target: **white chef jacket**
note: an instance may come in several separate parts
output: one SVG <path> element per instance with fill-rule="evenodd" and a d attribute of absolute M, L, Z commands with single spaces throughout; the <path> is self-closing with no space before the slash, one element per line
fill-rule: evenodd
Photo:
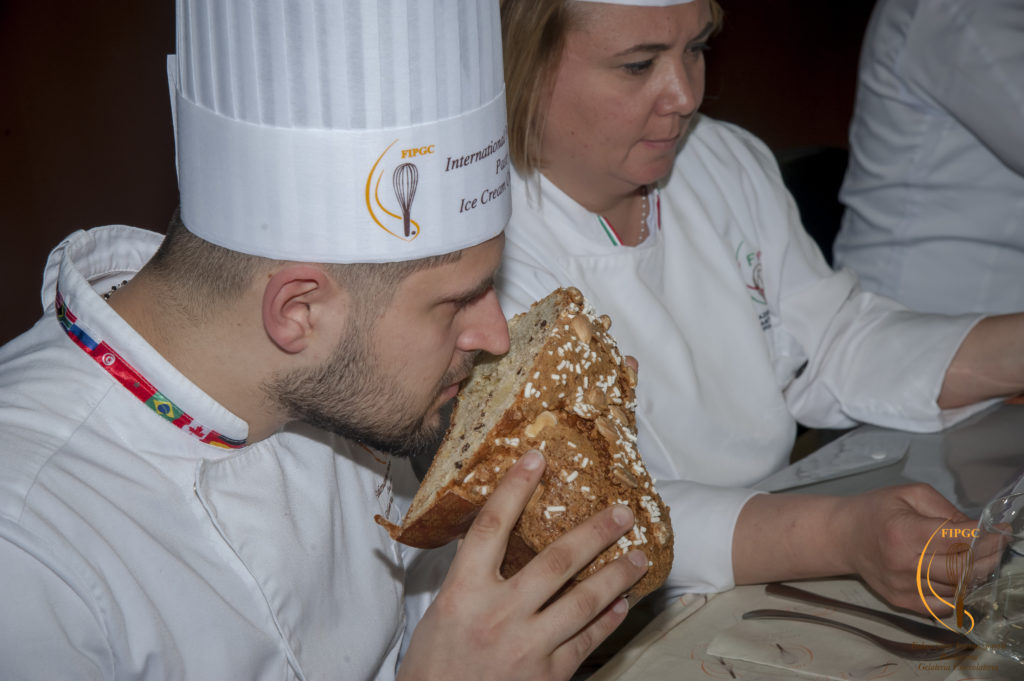
<path fill-rule="evenodd" d="M 248 447 L 232 450 L 205 444 L 190 431 L 200 426 L 234 439 L 245 439 L 247 426 L 175 370 L 95 293 L 135 273 L 159 245 L 160 235 L 119 225 L 75 233 L 53 252 L 46 269 L 43 296 L 45 315 L 31 330 L 0 349 L 0 668 L 3 679 L 218 679 L 392 679 L 403 634 L 402 561 L 398 547 L 373 520 L 374 513 L 389 514 L 385 463 L 352 443 L 308 427 L 294 427 Z M 58 289 L 82 334 L 107 344 L 194 421 L 180 429 L 145 405 L 101 366 L 106 354 L 93 358 L 71 340 L 55 317 L 54 300 Z"/>
<path fill-rule="evenodd" d="M 812 427 L 849 427 L 860 421 L 910 430 L 939 430 L 973 410 L 940 411 L 936 405 L 946 367 L 977 315 L 951 318 L 913 314 L 891 301 L 859 290 L 853 273 L 832 271 L 801 224 L 769 150 L 746 131 L 705 117 L 697 122 L 659 194 L 661 224 L 637 248 L 612 245 L 597 218 L 540 175 L 513 178 L 513 211 L 498 288 L 506 314 L 517 312 L 558 286 L 578 286 L 599 313 L 609 314 L 621 350 L 639 359 L 638 407 L 639 449 L 671 510 L 676 559 L 667 584 L 675 591 L 717 591 L 733 585 L 731 547 L 733 530 L 739 511 L 754 492 L 744 488 L 787 464 L 797 420 Z"/>
<path fill-rule="evenodd" d="M 835 262 L 858 272 L 864 288 L 892 297 L 914 309 L 939 313 L 1024 311 L 1024 0 L 881 0 L 873 12 L 862 48 L 855 107 L 850 132 L 851 157 L 840 196 L 847 208 L 834 246 Z"/>

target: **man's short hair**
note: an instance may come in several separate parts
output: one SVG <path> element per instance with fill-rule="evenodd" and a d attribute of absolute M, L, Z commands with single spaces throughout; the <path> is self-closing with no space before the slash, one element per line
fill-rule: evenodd
<path fill-rule="evenodd" d="M 169 224 L 166 236 L 147 266 L 176 289 L 168 300 L 177 306 L 193 321 L 205 321 L 225 306 L 237 301 L 257 277 L 286 262 L 238 252 L 208 242 L 190 232 L 181 220 L 180 210 L 176 210 Z M 356 304 L 357 313 L 365 320 L 373 320 L 385 310 L 399 284 L 408 276 L 417 271 L 457 261 L 461 257 L 462 251 L 413 260 L 387 263 L 317 264 L 340 286 L 347 290 Z"/>

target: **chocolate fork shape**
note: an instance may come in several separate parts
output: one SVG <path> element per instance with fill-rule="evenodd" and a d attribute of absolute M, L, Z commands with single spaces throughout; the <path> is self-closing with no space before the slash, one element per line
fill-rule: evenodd
<path fill-rule="evenodd" d="M 974 646 L 964 635 L 954 631 L 930 625 L 893 613 L 878 610 L 838 600 L 778 582 L 767 585 L 765 590 L 767 594 L 824 606 L 874 619 L 898 628 L 912 635 L 936 642 L 953 645 Z"/>

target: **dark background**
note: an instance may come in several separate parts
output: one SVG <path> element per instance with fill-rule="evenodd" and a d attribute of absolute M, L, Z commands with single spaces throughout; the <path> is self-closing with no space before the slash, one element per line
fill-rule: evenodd
<path fill-rule="evenodd" d="M 48 253 L 68 232 L 93 226 L 120 223 L 162 231 L 177 202 L 170 109 L 164 59 L 174 48 L 174 3 L 169 0 L 114 0 L 52 3 L 27 0 L 0 0 L 0 235 L 0 283 L 5 291 L 0 314 L 0 343 L 8 341 L 35 321 L 41 312 L 41 273 Z M 777 153 L 815 145 L 845 147 L 853 100 L 859 44 L 874 0 L 720 0 L 726 12 L 726 30 L 711 42 L 704 112 L 737 123 L 758 135 Z"/>

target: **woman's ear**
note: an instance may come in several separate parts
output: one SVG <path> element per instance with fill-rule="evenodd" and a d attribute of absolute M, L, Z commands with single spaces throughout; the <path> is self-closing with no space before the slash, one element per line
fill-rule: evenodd
<path fill-rule="evenodd" d="M 273 274 L 264 288 L 262 303 L 262 319 L 264 328 L 269 338 L 283 351 L 290 354 L 300 353 L 314 344 L 318 337 L 327 337 L 334 343 L 334 335 L 321 326 L 326 324 L 332 326 L 343 317 L 346 309 L 342 302 L 344 293 L 331 277 L 318 266 L 311 264 L 290 264 Z"/>

